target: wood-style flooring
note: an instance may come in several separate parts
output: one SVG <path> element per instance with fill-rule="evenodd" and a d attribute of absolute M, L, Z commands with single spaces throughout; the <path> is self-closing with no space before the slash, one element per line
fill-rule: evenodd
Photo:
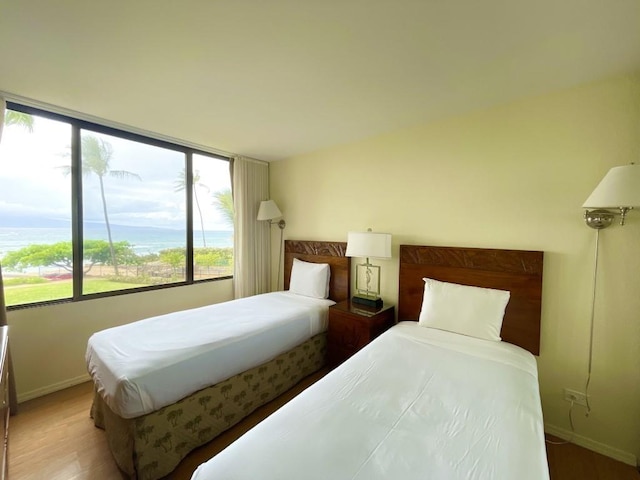
<path fill-rule="evenodd" d="M 17 480 L 120 480 L 125 478 L 117 468 L 107 446 L 104 432 L 94 426 L 89 414 L 92 395 L 92 384 L 86 383 L 21 404 L 17 415 L 11 417 L 9 431 L 9 479 Z M 632 467 L 572 444 L 548 445 L 547 449 L 551 480 L 640 480 L 640 474 Z M 197 466 L 208 459 L 326 373 L 322 371 L 307 378 L 287 393 L 259 409 L 246 419 L 208 444 L 192 452 L 167 479 L 188 480 Z"/>

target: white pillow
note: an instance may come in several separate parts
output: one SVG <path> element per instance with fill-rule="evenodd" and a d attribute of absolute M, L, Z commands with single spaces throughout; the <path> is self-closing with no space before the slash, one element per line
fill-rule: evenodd
<path fill-rule="evenodd" d="M 329 264 L 310 263 L 294 258 L 290 280 L 290 284 L 289 291 L 298 294 L 315 298 L 319 298 L 323 299 L 328 298 L 329 294 L 330 269 Z"/>
<path fill-rule="evenodd" d="M 509 291 L 469 286 L 445 282 L 424 278 L 425 284 L 423 300 L 418 325 L 439 329 L 488 340 L 501 341 L 500 333 L 505 310 L 510 297 Z"/>

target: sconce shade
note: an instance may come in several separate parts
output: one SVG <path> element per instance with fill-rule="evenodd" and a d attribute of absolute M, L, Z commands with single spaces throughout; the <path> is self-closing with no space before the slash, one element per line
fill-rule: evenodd
<path fill-rule="evenodd" d="M 348 236 L 346 254 L 344 254 L 348 257 L 387 258 L 391 258 L 391 243 L 392 235 L 387 233 L 365 232 L 349 232 Z"/>
<path fill-rule="evenodd" d="M 282 213 L 276 204 L 274 200 L 267 200 L 260 203 L 259 211 L 257 217 L 258 221 L 270 220 L 282 217 Z"/>
<path fill-rule="evenodd" d="M 582 208 L 599 208 L 603 209 L 610 208 L 633 207 L 640 207 L 640 165 L 632 164 L 611 168 L 584 203 Z"/>

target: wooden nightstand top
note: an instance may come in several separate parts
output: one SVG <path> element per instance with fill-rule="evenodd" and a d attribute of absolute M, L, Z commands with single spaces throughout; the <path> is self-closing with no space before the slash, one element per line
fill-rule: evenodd
<path fill-rule="evenodd" d="M 394 309 L 394 306 L 390 304 L 385 304 L 382 308 L 378 309 L 355 303 L 351 302 L 351 300 L 345 300 L 334 305 L 330 307 L 330 308 L 366 317 L 372 317 L 377 315 L 390 309 Z"/>

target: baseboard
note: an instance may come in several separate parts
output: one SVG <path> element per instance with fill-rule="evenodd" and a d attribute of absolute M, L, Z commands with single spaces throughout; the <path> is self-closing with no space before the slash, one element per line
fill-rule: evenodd
<path fill-rule="evenodd" d="M 593 440 L 589 438 L 573 433 L 571 431 L 548 424 L 545 424 L 545 432 L 565 440 L 571 440 L 571 442 L 575 444 L 624 463 L 634 467 L 638 466 L 636 455 L 629 452 L 623 451 Z"/>
<path fill-rule="evenodd" d="M 88 373 L 83 375 L 34 390 L 20 394 L 18 394 L 18 403 L 20 403 L 40 397 L 52 393 L 89 381 L 91 378 Z"/>

